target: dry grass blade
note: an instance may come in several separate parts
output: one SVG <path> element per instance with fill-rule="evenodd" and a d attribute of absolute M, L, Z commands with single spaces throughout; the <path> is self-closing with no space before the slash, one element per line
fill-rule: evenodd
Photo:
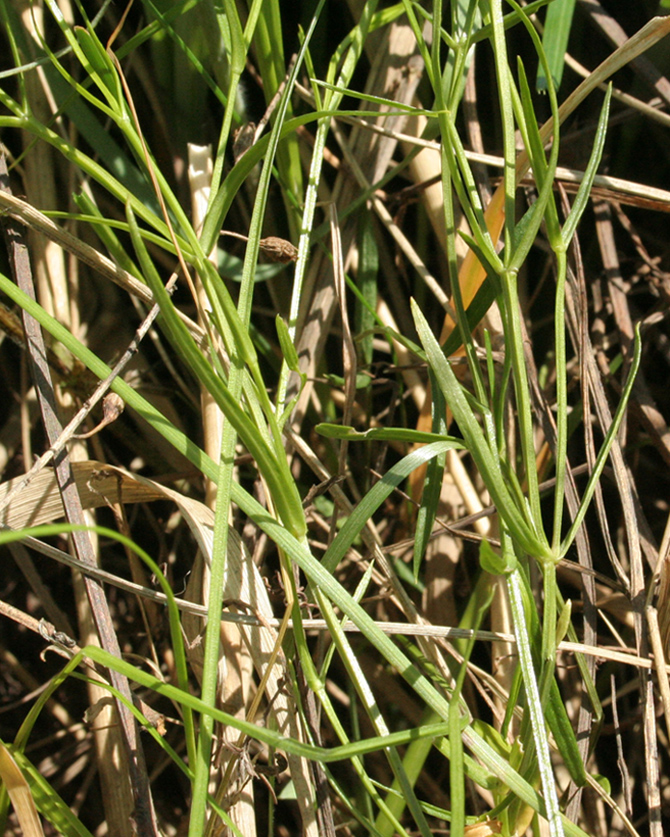
<path fill-rule="evenodd" d="M 29 785 L 7 747 L 0 742 L 0 778 L 11 800 L 21 829 L 24 837 L 44 837 L 44 833 L 30 789 Z"/>
<path fill-rule="evenodd" d="M 421 77 L 422 63 L 419 57 L 415 39 L 409 26 L 394 24 L 383 32 L 374 57 L 374 65 L 367 78 L 366 92 L 391 98 L 400 103 L 410 104 Z M 321 358 L 336 308 L 336 303 L 332 282 L 332 271 L 327 259 L 316 255 L 311 265 L 299 326 L 296 346 L 303 371 L 312 379 Z M 373 138 L 366 131 L 354 129 L 348 143 L 351 155 L 357 160 L 364 175 L 371 184 L 377 182 L 385 172 L 396 146 L 394 138 Z M 343 166 L 339 171 L 332 197 L 340 214 L 346 209 L 358 193 L 360 187 Z M 342 250 L 345 269 L 349 266 L 355 232 L 354 221 L 347 221 L 342 230 Z M 309 398 L 311 385 L 307 384 L 294 413 L 295 426 L 299 427 Z M 401 123 L 393 127 L 399 130 L 405 117 L 393 117 Z"/>
<path fill-rule="evenodd" d="M 664 212 L 670 212 L 670 191 L 657 187 L 604 174 L 597 174 L 594 178 L 593 195 L 602 199 Z M 384 126 L 371 123 L 365 119 L 353 117 L 341 117 L 339 121 L 358 126 L 372 132 L 398 140 L 409 148 L 419 148 L 439 154 L 441 146 L 438 142 L 424 139 L 409 133 L 389 129 Z M 584 178 L 584 171 L 557 165 L 555 175 L 555 180 L 562 183 L 568 192 L 575 191 Z M 464 153 L 469 162 L 499 169 L 504 168 L 504 159 L 497 155 L 465 149 Z M 431 173 L 414 179 L 418 186 L 423 191 L 439 183 L 440 173 L 435 174 L 433 166 Z M 437 213 L 436 225 L 439 220 L 439 203 L 434 201 L 432 214 Z M 534 184 L 534 180 L 525 178 L 520 181 L 520 185 Z M 668 126 L 670 126 L 670 116 L 661 112 L 657 116 L 668 118 Z M 420 167 L 418 171 L 425 172 L 425 167 Z"/>
<path fill-rule="evenodd" d="M 72 254 L 83 264 L 87 265 L 104 278 L 114 283 L 149 306 L 154 305 L 154 298 L 147 286 L 90 245 L 68 232 L 30 204 L 10 194 L 0 192 L 0 205 L 2 211 L 35 232 L 40 234 L 62 247 L 64 251 Z M 204 330 L 179 310 L 178 314 L 198 343 L 206 344 Z"/>
<path fill-rule="evenodd" d="M 282 684 L 286 674 L 286 665 L 282 654 L 276 656 L 277 630 L 268 626 L 270 622 L 276 625 L 266 586 L 236 532 L 230 529 L 228 559 L 224 598 L 231 610 L 252 616 L 256 624 L 237 626 L 244 649 L 260 677 L 266 677 L 266 695 L 275 728 L 291 738 L 302 740 L 299 716 L 292 697 Z M 170 500 L 177 505 L 198 545 L 201 559 L 194 564 L 185 598 L 198 605 L 202 614 L 206 614 L 207 566 L 212 551 L 213 513 L 207 506 L 158 483 L 94 461 L 73 463 L 75 482 L 84 508 L 98 508 L 121 504 L 145 503 L 160 500 Z M 2 523 L 15 529 L 57 521 L 63 517 L 63 505 L 52 469 L 43 469 L 20 494 L 15 494 L 0 518 Z M 313 804 L 309 765 L 304 759 L 288 754 L 289 770 L 297 792 L 307 832 L 311 829 Z M 195 671 L 200 671 L 202 650 L 199 640 L 203 623 L 202 616 L 185 614 L 184 627 L 189 643 L 188 652 Z M 0 500 L 12 490 L 11 482 L 0 485 Z M 222 645 L 221 660 L 227 660 L 227 653 Z"/>
<path fill-rule="evenodd" d="M 0 192 L 0 215 L 26 242 L 38 301 L 27 301 L 0 268 L 0 329 L 0 422 L 0 536 L 9 542 L 0 598 L 0 715 L 18 771 L 9 781 L 34 799 L 46 833 L 223 835 L 401 837 L 417 835 L 620 837 L 664 834 L 669 817 L 670 619 L 670 400 L 669 92 L 662 38 L 670 34 L 670 17 L 652 17 L 651 5 L 582 0 L 570 22 L 570 54 L 558 89 L 537 94 L 534 69 L 559 57 L 543 0 L 452 4 L 347 0 L 236 2 L 102 4 L 95 22 L 85 19 L 91 5 L 0 0 L 0 120 L 14 195 Z M 92 658 L 126 672 L 147 725 L 141 736 L 158 820 L 148 823 L 127 759 L 104 668 L 96 685 Z M 84 584 L 98 591 L 95 608 L 117 633 L 116 659 L 97 647 Z M 91 408 L 111 384 L 131 407 L 108 425 Z M 89 527 L 75 536 L 88 552 L 67 554 L 65 513 Z M 49 695 L 49 680 L 88 645 L 90 656 Z M 447 363 L 438 343 L 455 330 L 466 343 Z M 44 325 L 23 337 L 22 305 Z M 5 794 L 8 830 L 36 828 L 19 822 Z M 49 538 L 14 530 L 48 523 Z M 473 321 L 462 324 L 456 282 Z M 37 388 L 29 382 L 29 351 L 37 361 Z M 31 283 L 28 264 L 16 264 L 26 291 Z"/>
<path fill-rule="evenodd" d="M 595 24 L 605 35 L 610 42 L 617 48 L 624 45 L 628 38 L 626 32 L 613 16 L 609 14 L 598 0 L 583 0 L 583 6 Z M 632 58 L 630 62 L 637 74 L 653 87 L 666 104 L 670 106 L 670 83 L 664 76 L 660 75 L 657 67 L 644 54 Z"/>
<path fill-rule="evenodd" d="M 128 809 L 131 797 L 139 835 L 149 837 L 157 833 L 157 825 L 143 751 L 139 736 L 139 728 L 126 703 L 115 697 L 116 709 L 120 723 L 111 735 L 120 735 L 130 773 L 130 788 L 126 786 L 122 778 L 126 765 L 123 759 L 115 766 L 119 774 L 114 784 L 124 798 L 120 807 Z M 23 310 L 23 319 L 32 371 L 46 433 L 50 445 L 56 445 L 63 431 L 58 415 L 58 407 L 50 370 L 46 360 L 45 343 L 40 326 L 32 316 Z M 99 584 L 91 578 L 83 578 L 90 609 L 82 602 L 81 607 L 86 619 L 92 618 L 101 646 L 120 659 L 121 653 L 107 601 Z M 63 450 L 55 459 L 55 472 L 66 516 L 69 523 L 83 527 L 85 520 L 82 505 L 74 484 L 69 453 Z M 29 257 L 18 226 L 12 221 L 5 226 L 11 268 L 18 286 L 30 297 L 35 299 L 35 290 Z M 72 535 L 72 544 L 78 558 L 83 562 L 93 566 L 97 561 L 92 539 L 87 532 L 75 531 Z M 129 683 L 126 678 L 110 670 L 111 681 L 128 703 L 132 701 Z M 2 191 L 9 192 L 7 167 L 4 156 L 1 162 Z M 107 741 L 110 735 L 105 732 L 104 737 Z"/>

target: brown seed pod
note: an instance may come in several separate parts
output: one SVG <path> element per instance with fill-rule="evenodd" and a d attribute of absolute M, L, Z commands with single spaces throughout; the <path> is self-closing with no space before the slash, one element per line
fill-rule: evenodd
<path fill-rule="evenodd" d="M 273 261 L 286 264 L 297 259 L 298 251 L 296 247 L 290 242 L 282 238 L 274 236 L 271 236 L 260 240 L 259 244 L 262 251 L 267 256 Z"/>

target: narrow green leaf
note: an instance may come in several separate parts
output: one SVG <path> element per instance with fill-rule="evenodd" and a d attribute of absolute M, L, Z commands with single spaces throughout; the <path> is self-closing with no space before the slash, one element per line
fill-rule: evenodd
<path fill-rule="evenodd" d="M 582 524 L 613 444 L 626 411 L 641 360 L 642 349 L 640 331 L 640 324 L 638 323 L 635 329 L 634 354 L 626 382 L 612 424 L 609 428 L 583 495 L 578 512 L 568 532 L 562 542 L 558 558 L 563 558 L 571 546 L 579 528 Z"/>
<path fill-rule="evenodd" d="M 497 508 L 517 542 L 526 553 L 541 557 L 546 551 L 546 546 L 535 535 L 526 518 L 526 510 L 518 508 L 512 497 L 504 480 L 502 471 L 495 452 L 490 449 L 485 436 L 449 363 L 416 303 L 412 299 L 412 309 L 418 333 L 424 346 L 433 373 L 439 385 L 464 437 L 466 446 L 474 460 Z"/>
<path fill-rule="evenodd" d="M 254 33 L 255 54 L 263 81 L 263 90 L 268 106 L 286 76 L 286 64 L 284 56 L 281 7 L 279 0 L 255 0 L 253 6 L 258 8 L 258 19 Z M 302 169 L 297 134 L 291 133 L 276 148 L 276 163 L 280 179 L 285 186 L 284 192 L 291 233 L 296 234 L 298 230 L 295 211 L 288 199 L 287 191 L 298 202 L 302 202 L 303 196 Z M 271 120 L 291 118 L 293 112 L 289 88 L 284 115 L 280 107 Z M 306 48 L 304 42 L 298 64 L 302 61 Z M 246 34 L 250 41 L 249 27 L 247 25 Z M 310 35 L 305 39 L 309 41 Z"/>
<path fill-rule="evenodd" d="M 188 364 L 196 377 L 212 396 L 255 460 L 259 470 L 266 480 L 278 512 L 285 524 L 298 535 L 304 533 L 305 523 L 300 500 L 295 482 L 291 477 L 285 457 L 276 457 L 252 420 L 195 344 L 184 324 L 179 318 L 150 258 L 140 234 L 133 212 L 128 205 L 126 215 L 133 243 L 146 280 L 161 308 L 161 312 L 170 337 L 176 349 Z"/>
<path fill-rule="evenodd" d="M 602 157 L 606 136 L 612 92 L 612 84 L 610 83 L 607 88 L 597 127 L 595 139 L 587 167 L 572 208 L 563 228 L 563 235 L 567 247 L 570 242 L 588 202 L 592 185 Z"/>
<path fill-rule="evenodd" d="M 552 115 L 554 119 L 554 138 L 552 143 L 550 159 L 546 160 L 543 146 L 523 62 L 519 58 L 517 62 L 521 103 L 525 124 L 525 135 L 527 139 L 527 150 L 533 173 L 538 189 L 537 199 L 523 216 L 523 227 L 520 223 L 515 230 L 515 239 L 513 245 L 514 255 L 509 263 L 514 266 L 520 266 L 525 260 L 536 238 L 541 222 L 545 221 L 550 242 L 553 247 L 559 246 L 562 242 L 556 207 L 553 194 L 555 169 L 557 164 L 559 147 L 558 136 L 559 123 L 558 118 L 558 107 L 555 95 L 550 97 L 553 106 Z"/>
<path fill-rule="evenodd" d="M 415 530 L 412 566 L 414 581 L 418 580 L 421 564 L 431 536 L 438 510 L 445 469 L 445 455 L 441 454 L 429 462 L 426 469 L 426 476 L 418 512 Z"/>
<path fill-rule="evenodd" d="M 374 230 L 372 213 L 366 209 L 359 214 L 357 229 L 358 267 L 356 274 L 357 285 L 360 295 L 356 302 L 354 325 L 361 365 L 368 368 L 371 363 L 373 354 L 373 335 L 372 330 L 376 322 L 375 312 L 377 300 L 377 282 L 379 263 L 379 255 Z"/>
<path fill-rule="evenodd" d="M 314 428 L 319 434 L 329 438 L 345 439 L 355 441 L 367 441 L 371 440 L 408 442 L 414 444 L 428 444 L 434 442 L 448 443 L 448 447 L 455 449 L 463 449 L 463 443 L 461 439 L 444 434 L 438 434 L 423 432 L 401 427 L 373 428 L 366 431 L 357 431 L 351 427 L 342 425 L 326 423 L 320 423 Z"/>
<path fill-rule="evenodd" d="M 497 576 L 506 575 L 517 567 L 518 562 L 514 556 L 510 562 L 510 556 L 505 557 L 495 552 L 489 543 L 485 538 L 481 540 L 479 550 L 479 561 L 482 569 L 492 575 Z"/>
<path fill-rule="evenodd" d="M 564 603 L 559 615 L 556 631 L 556 646 L 562 642 L 566 635 L 569 627 L 572 613 L 572 602 L 568 598 Z"/>
<path fill-rule="evenodd" d="M 289 369 L 294 372 L 299 373 L 299 361 L 296 349 L 291 337 L 287 326 L 281 315 L 277 314 L 275 319 L 275 323 L 281 351 L 284 359 Z"/>
<path fill-rule="evenodd" d="M 562 837 L 564 830 L 561 818 L 547 734 L 536 674 L 534 670 L 523 598 L 523 582 L 520 571 L 516 568 L 507 577 L 507 586 L 513 618 L 520 666 L 523 674 L 523 679 L 535 748 L 546 807 L 550 837 Z"/>
<path fill-rule="evenodd" d="M 558 89 L 561 83 L 576 0 L 553 0 L 548 7 L 545 19 L 542 44 L 547 57 L 548 67 L 542 64 L 538 67 L 537 78 L 537 90 L 541 92 L 546 91 L 549 85 L 548 72 L 553 82 L 553 86 Z"/>
<path fill-rule="evenodd" d="M 244 71 L 248 44 L 243 31 L 239 14 L 234 0 L 215 0 L 215 6 L 220 13 L 218 17 L 220 23 L 224 21 L 226 26 L 222 26 L 221 34 L 226 38 L 226 42 L 231 74 L 238 76 Z"/>
<path fill-rule="evenodd" d="M 346 96 L 373 104 L 383 106 L 385 110 L 375 115 L 390 117 L 399 113 L 417 115 L 421 115 L 434 118 L 435 114 L 432 110 L 426 110 L 391 99 L 388 99 L 371 94 L 358 91 L 354 89 L 332 84 L 322 80 L 316 79 L 310 79 L 312 83 L 320 87 L 338 94 L 342 97 Z"/>
<path fill-rule="evenodd" d="M 411 472 L 434 457 L 453 447 L 453 441 L 434 441 L 414 451 L 392 466 L 356 506 L 324 554 L 322 564 L 330 573 L 334 571 L 362 529 L 387 497 L 408 477 Z"/>
<path fill-rule="evenodd" d="M 88 77 L 94 80 L 112 108 L 118 110 L 120 104 L 123 100 L 121 84 L 113 63 L 94 31 L 77 26 L 73 29 L 86 60 L 84 68 Z"/>
<path fill-rule="evenodd" d="M 489 272 L 487 267 L 487 276 L 466 311 L 469 331 L 473 331 L 480 323 L 496 299 L 499 289 L 499 278 L 494 274 Z M 444 354 L 448 357 L 456 353 L 462 344 L 460 329 L 454 329 L 443 347 Z M 468 236 L 463 236 L 470 246 L 474 245 L 476 249 L 476 243 Z M 481 265 L 486 263 L 480 260 Z M 479 253 L 475 250 L 479 259 Z"/>
<path fill-rule="evenodd" d="M 518 117 L 522 125 L 527 149 L 539 190 L 538 199 L 526 214 L 530 219 L 522 237 L 515 230 L 514 237 L 514 254 L 506 261 L 510 269 L 518 269 L 523 263 L 534 241 L 539 226 L 546 211 L 550 240 L 555 248 L 562 245 L 555 206 L 553 200 L 553 182 L 559 152 L 560 117 L 555 88 L 550 79 L 547 88 L 551 110 L 552 129 L 552 141 L 549 159 L 547 162 L 528 84 L 522 62 L 518 60 L 520 85 L 521 113 Z M 538 35 L 530 20 L 524 15 L 521 19 L 534 44 L 541 66 L 547 66 L 547 59 Z M 517 93 L 511 85 L 510 91 L 515 98 Z M 512 6 L 517 7 L 515 0 L 509 0 Z M 515 105 L 518 111 L 520 107 L 514 98 Z"/>
<path fill-rule="evenodd" d="M 587 782 L 586 770 L 580 754 L 576 735 L 567 713 L 565 703 L 556 680 L 552 677 L 549 696 L 544 712 L 548 724 L 571 778 L 579 786 L 585 786 Z"/>
<path fill-rule="evenodd" d="M 84 826 L 79 817 L 74 814 L 58 793 L 30 761 L 21 750 L 9 745 L 8 749 L 29 785 L 31 795 L 38 810 L 45 820 L 50 823 L 57 833 L 69 837 L 92 837 L 91 832 Z"/>
<path fill-rule="evenodd" d="M 418 579 L 421 563 L 430 539 L 438 510 L 444 476 L 446 458 L 445 454 L 440 454 L 428 463 L 416 522 L 413 555 L 413 572 L 415 583 Z M 446 419 L 447 409 L 442 391 L 433 379 L 431 383 L 432 402 L 431 406 L 432 416 L 433 433 L 446 435 L 447 427 Z"/>

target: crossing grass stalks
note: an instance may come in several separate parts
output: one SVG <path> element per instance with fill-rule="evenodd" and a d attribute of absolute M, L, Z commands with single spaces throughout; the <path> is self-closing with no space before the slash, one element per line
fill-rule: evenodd
<path fill-rule="evenodd" d="M 8 169 L 1 194 L 9 256 L 0 273 L 3 330 L 22 347 L 3 342 L 1 541 L 15 561 L 3 594 L 3 701 L 0 817 L 5 833 L 120 834 L 227 834 L 516 835 L 662 834 L 667 811 L 667 731 L 655 710 L 666 692 L 667 604 L 667 397 L 651 366 L 667 362 L 665 242 L 631 222 L 669 211 L 670 193 L 645 189 L 632 152 L 653 117 L 667 173 L 666 110 L 620 88 L 618 70 L 644 67 L 670 28 L 668 17 L 637 21 L 633 38 L 580 57 L 593 70 L 583 81 L 564 71 L 562 53 L 585 29 L 572 1 L 554 0 L 543 32 L 545 2 L 379 3 L 359 0 L 288 5 L 275 0 L 103 4 L 92 20 L 87 3 L 0 3 L 5 58 L 0 75 L 0 117 Z M 559 165 L 577 114 L 588 124 L 576 172 Z M 103 380 L 127 408 L 98 424 L 93 389 Z M 645 115 L 614 136 L 623 101 Z M 613 217 L 628 236 L 625 265 L 614 247 Z M 81 405 L 88 435 L 63 426 Z M 650 466 L 655 450 L 654 490 L 640 481 Z M 605 159 L 620 177 L 614 182 L 601 175 Z"/>

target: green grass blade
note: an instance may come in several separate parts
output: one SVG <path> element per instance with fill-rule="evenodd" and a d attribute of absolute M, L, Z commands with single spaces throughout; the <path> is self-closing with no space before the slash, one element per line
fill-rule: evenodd
<path fill-rule="evenodd" d="M 267 483 L 278 511 L 285 524 L 295 532 L 302 533 L 305 526 L 301 502 L 294 482 L 290 477 L 285 457 L 277 458 L 269 448 L 266 440 L 250 420 L 249 416 L 197 347 L 176 313 L 174 306 L 148 256 L 132 212 L 128 209 L 127 218 L 134 245 L 146 279 L 158 302 L 168 331 L 177 350 L 190 366 L 195 376 L 214 398 L 229 422 L 253 456 Z"/>
<path fill-rule="evenodd" d="M 79 817 L 75 815 L 56 791 L 29 760 L 22 751 L 12 746 L 7 747 L 29 785 L 32 797 L 40 813 L 55 830 L 59 834 L 69 837 L 92 837 L 91 833 L 82 823 Z"/>
<path fill-rule="evenodd" d="M 559 89 L 562 78 L 576 0 L 553 0 L 548 7 L 545 19 L 542 44 L 547 57 L 547 66 L 541 64 L 538 68 L 536 85 L 539 92 L 548 91 L 551 79 L 555 89 Z"/>
<path fill-rule="evenodd" d="M 437 516 L 444 476 L 446 454 L 440 454 L 427 464 L 426 475 L 417 516 L 414 537 L 413 560 L 413 567 L 414 579 L 418 580 L 421 563 L 430 539 L 434 523 Z M 431 386 L 432 402 L 431 406 L 433 431 L 438 434 L 446 434 L 447 429 L 446 418 L 447 410 L 442 391 L 434 380 Z"/>
<path fill-rule="evenodd" d="M 553 138 L 549 162 L 546 158 L 536 119 L 529 87 L 523 65 L 519 58 L 518 67 L 521 105 L 525 126 L 524 132 L 528 142 L 527 150 L 538 189 L 537 198 L 524 217 L 523 236 L 516 234 L 509 266 L 513 270 L 521 267 L 534 243 L 541 224 L 545 220 L 548 236 L 553 246 L 561 245 L 562 241 L 553 191 L 554 185 L 554 176 L 558 160 L 559 147 L 558 136 L 559 131 L 558 104 L 552 87 L 550 95 L 554 125 Z M 522 228 L 519 224 L 517 232 Z"/>
<path fill-rule="evenodd" d="M 378 290 L 379 251 L 375 237 L 371 211 L 365 210 L 360 213 L 357 230 L 357 244 L 359 256 L 359 262 L 356 277 L 360 297 L 357 297 L 354 322 L 358 349 L 361 364 L 365 369 L 371 364 L 373 353 L 373 336 L 372 331 L 376 321 L 375 312 Z"/>
<path fill-rule="evenodd" d="M 322 566 L 332 573 L 345 555 L 356 537 L 386 498 L 408 477 L 411 472 L 434 457 L 439 455 L 452 447 L 452 441 L 445 442 L 441 441 L 429 444 L 414 451 L 392 466 L 356 506 L 324 554 L 322 561 Z"/>
<path fill-rule="evenodd" d="M 566 246 L 570 243 L 579 222 L 588 203 L 592 185 L 602 158 L 606 136 L 612 92 L 612 83 L 609 83 L 599 118 L 595 139 L 589 161 L 570 212 L 563 228 L 563 234 Z"/>
<path fill-rule="evenodd" d="M 561 837 L 565 834 L 561 818 L 557 794 L 539 690 L 532 659 L 529 637 L 527 631 L 520 570 L 515 568 L 507 577 L 507 584 L 514 621 L 520 665 L 522 670 L 528 710 L 530 717 L 546 807 L 546 814 L 549 824 L 550 837 Z"/>
<path fill-rule="evenodd" d="M 259 64 L 259 69 L 264 82 L 263 88 L 267 106 L 283 81 L 286 73 L 281 22 L 281 12 L 279 0 L 266 0 L 255 3 L 260 11 L 255 33 L 256 53 Z M 302 167 L 299 153 L 298 138 L 296 134 L 290 134 L 277 147 L 276 160 L 280 178 L 294 198 L 302 203 Z M 282 113 L 276 113 L 272 118 L 273 122 L 290 118 L 292 114 L 290 90 Z M 300 51 L 303 56 L 312 34 L 308 31 Z M 292 207 L 287 203 L 289 221 L 296 221 Z M 297 233 L 297 224 L 291 224 L 293 234 Z M 292 86 L 290 81 L 286 87 Z M 298 60 L 302 64 L 300 56 Z"/>
<path fill-rule="evenodd" d="M 316 432 L 328 438 L 344 439 L 352 441 L 368 441 L 372 440 L 385 441 L 400 441 L 412 444 L 425 444 L 438 441 L 450 443 L 452 449 L 464 449 L 462 440 L 445 434 L 424 432 L 400 427 L 374 428 L 364 431 L 357 431 L 352 427 L 342 425 L 326 423 L 321 423 L 315 426 Z"/>
<path fill-rule="evenodd" d="M 548 549 L 536 536 L 525 517 L 525 510 L 518 508 L 509 491 L 497 458 L 497 454 L 490 449 L 484 434 L 450 365 L 417 305 L 412 301 L 412 306 L 416 327 L 426 352 L 431 369 L 439 385 L 464 437 L 466 447 L 472 456 L 499 512 L 509 526 L 515 540 L 525 552 L 541 557 Z"/>
<path fill-rule="evenodd" d="M 603 470 L 627 408 L 641 360 L 642 350 L 640 331 L 640 324 L 638 323 L 635 330 L 634 352 L 629 372 L 614 418 L 599 452 L 580 504 L 578 512 L 568 532 L 562 542 L 559 557 L 563 559 L 572 544 L 577 532 L 583 521 Z"/>

